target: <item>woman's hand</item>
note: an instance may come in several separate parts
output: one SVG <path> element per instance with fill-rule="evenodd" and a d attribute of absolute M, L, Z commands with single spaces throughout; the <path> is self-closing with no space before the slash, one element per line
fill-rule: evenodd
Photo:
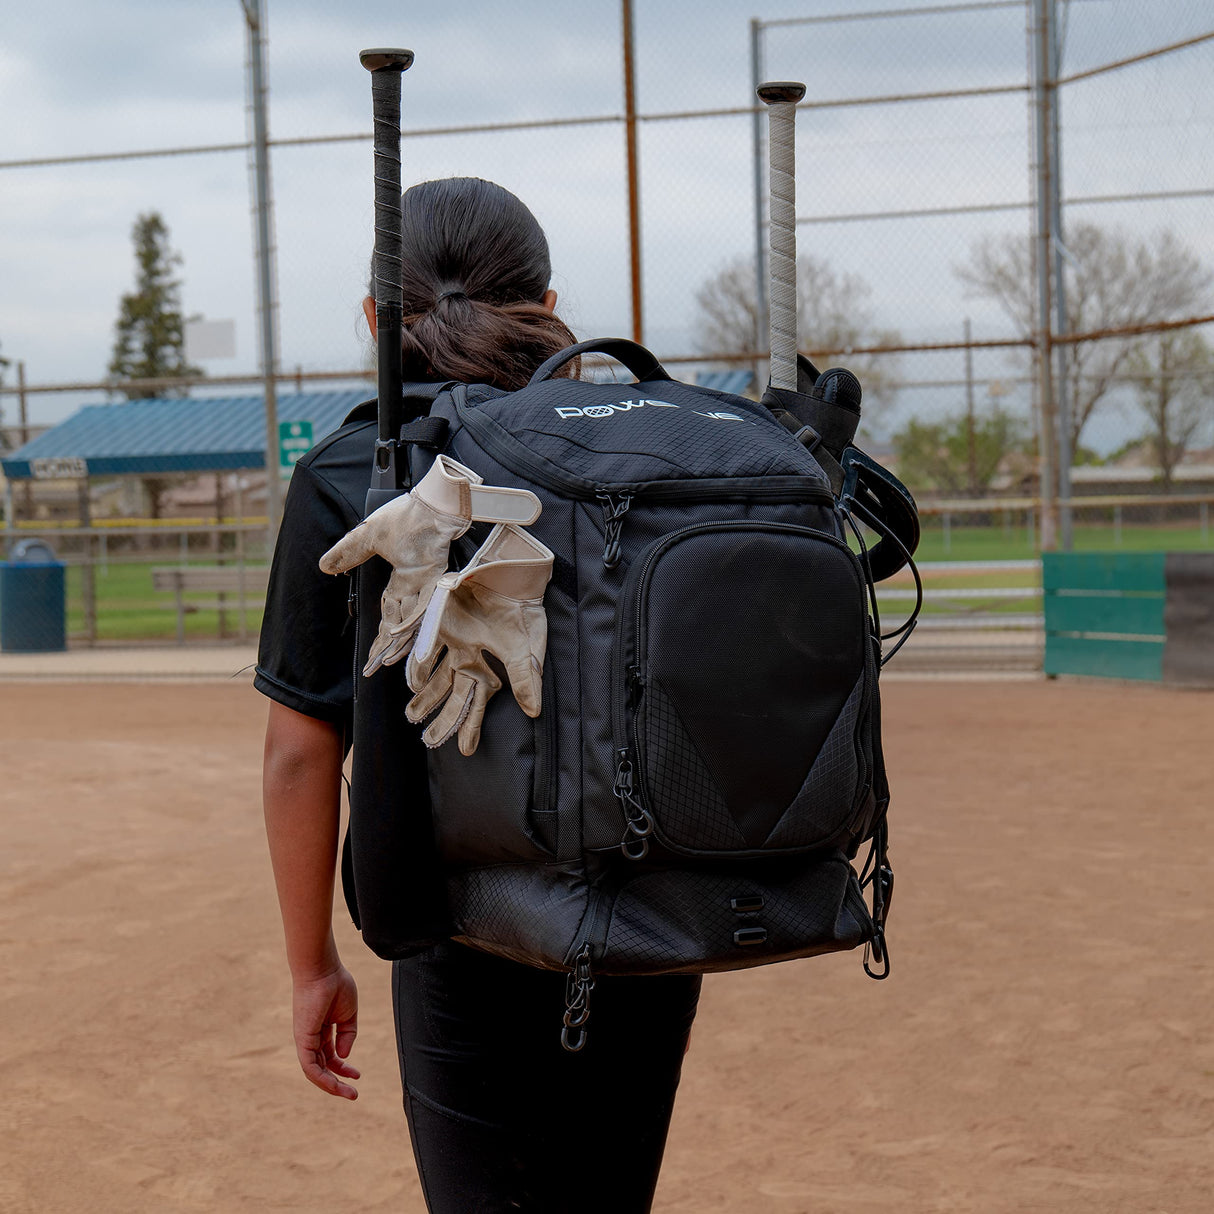
<path fill-rule="evenodd" d="M 352 974 L 339 962 L 337 969 L 321 977 L 295 980 L 293 994 L 293 1033 L 300 1066 L 309 1081 L 329 1094 L 351 1100 L 357 1099 L 357 1090 L 342 1079 L 360 1079 L 360 1071 L 346 1061 L 351 1051 L 357 1032 L 357 989 Z"/>

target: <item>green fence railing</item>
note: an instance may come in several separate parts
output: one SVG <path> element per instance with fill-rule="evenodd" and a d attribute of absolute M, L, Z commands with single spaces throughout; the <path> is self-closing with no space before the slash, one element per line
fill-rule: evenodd
<path fill-rule="evenodd" d="M 1042 577 L 1046 640 L 1044 667 L 1046 675 L 1073 674 L 1214 686 L 1214 553 L 1137 553 L 1044 553 Z"/>

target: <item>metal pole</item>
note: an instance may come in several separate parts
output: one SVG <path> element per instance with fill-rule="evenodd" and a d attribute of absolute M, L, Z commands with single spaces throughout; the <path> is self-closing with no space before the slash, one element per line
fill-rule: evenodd
<path fill-rule="evenodd" d="M 5 499 L 6 554 L 10 550 L 15 537 L 16 524 L 14 514 L 15 508 L 14 504 L 13 483 L 12 479 L 6 479 L 4 487 Z"/>
<path fill-rule="evenodd" d="M 631 0 L 622 0 L 622 28 L 627 172 L 628 179 L 629 225 L 631 276 L 632 336 L 636 343 L 644 343 L 643 306 L 637 139 L 637 127 L 633 49 L 633 17 Z"/>
<path fill-rule="evenodd" d="M 86 530 L 83 546 L 83 560 L 81 571 L 85 640 L 88 645 L 95 645 L 97 638 L 97 629 L 94 537 L 91 532 L 91 507 L 89 491 L 89 478 L 85 476 L 77 479 L 79 527 Z"/>
<path fill-rule="evenodd" d="M 17 363 L 17 378 L 20 434 L 22 447 L 29 442 L 28 417 L 25 371 L 24 361 L 20 359 Z M 33 514 L 32 493 L 32 484 L 27 477 L 22 485 L 23 510 L 26 518 L 31 518 Z"/>
<path fill-rule="evenodd" d="M 971 322 L 967 316 L 964 320 L 966 407 L 967 471 L 968 492 L 975 497 L 979 495 L 979 488 L 977 482 L 977 459 L 973 381 L 973 362 L 971 340 Z"/>
<path fill-rule="evenodd" d="M 1040 542 L 1043 551 L 1053 550 L 1057 544 L 1056 418 L 1052 369 L 1053 357 L 1053 317 L 1050 264 L 1053 252 L 1051 213 L 1049 134 L 1050 112 L 1047 83 L 1049 56 L 1049 0 L 1031 0 L 1032 25 L 1030 31 L 1031 71 L 1031 92 L 1034 121 L 1034 152 L 1036 185 L 1034 270 L 1037 288 L 1037 328 L 1035 344 L 1039 418 L 1039 474 L 1041 505 Z"/>
<path fill-rule="evenodd" d="M 1069 330 L 1067 314 L 1063 232 L 1060 136 L 1060 95 L 1057 82 L 1061 74 L 1061 37 L 1057 17 L 1057 0 L 1046 0 L 1049 7 L 1049 69 L 1046 83 L 1050 112 L 1050 174 L 1053 257 L 1052 261 L 1056 330 L 1058 336 L 1065 336 Z M 1073 548 L 1073 515 L 1071 506 L 1072 426 L 1071 404 L 1066 362 L 1072 353 L 1066 343 L 1058 343 L 1056 392 L 1058 415 L 1058 488 L 1060 503 L 1059 528 L 1059 547 L 1068 552 Z"/>
<path fill-rule="evenodd" d="M 255 195 L 255 237 L 259 292 L 261 370 L 265 402 L 265 438 L 266 500 L 268 523 L 268 539 L 272 546 L 281 515 L 282 490 L 277 469 L 278 432 L 276 389 L 277 362 L 275 281 L 272 206 L 271 198 L 266 104 L 267 90 L 264 60 L 265 32 L 264 0 L 241 0 L 247 27 L 249 55 L 249 87 L 253 124 L 254 189 Z"/>
<path fill-rule="evenodd" d="M 764 222 L 765 191 L 764 186 L 763 131 L 762 115 L 757 106 L 752 115 L 752 146 L 754 205 L 756 301 L 753 347 L 757 352 L 765 347 L 768 330 L 767 269 L 765 255 Z M 763 78 L 763 22 L 757 18 L 751 18 L 750 25 L 751 95 L 752 101 Z M 761 390 L 759 362 L 754 367 L 756 389 Z"/>
<path fill-rule="evenodd" d="M 246 642 L 248 635 L 245 538 L 243 526 L 244 520 L 243 476 L 238 474 L 236 479 L 235 494 L 235 510 L 238 527 L 235 540 L 238 571 L 238 586 L 239 604 L 238 613 L 240 642 Z"/>

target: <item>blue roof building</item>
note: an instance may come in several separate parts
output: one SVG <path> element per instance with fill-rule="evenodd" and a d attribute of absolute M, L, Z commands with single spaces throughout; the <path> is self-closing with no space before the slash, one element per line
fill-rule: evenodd
<path fill-rule="evenodd" d="M 87 406 L 1 460 L 6 479 L 101 476 L 157 476 L 170 473 L 264 469 L 266 461 L 265 411 L 262 394 L 234 397 L 155 398 L 118 404 Z M 279 393 L 276 408 L 280 422 L 311 420 L 315 442 L 338 428 L 352 408 L 375 394 L 369 388 L 313 393 Z"/>

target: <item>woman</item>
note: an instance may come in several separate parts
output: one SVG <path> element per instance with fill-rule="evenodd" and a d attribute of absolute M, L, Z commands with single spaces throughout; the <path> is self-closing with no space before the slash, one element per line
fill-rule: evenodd
<path fill-rule="evenodd" d="M 432 1214 L 507 1211 L 637 1214 L 650 1209 L 681 1064 L 700 990 L 695 976 L 598 979 L 593 1043 L 577 1054 L 564 1051 L 552 1030 L 551 1008 L 562 1005 L 564 978 L 444 941 L 393 965 L 393 993 L 405 1109 L 426 1202 Z M 359 1071 L 348 1061 L 357 1031 L 357 991 L 336 950 L 331 925 L 342 767 L 352 714 L 354 637 L 347 610 L 347 581 L 320 573 L 318 558 L 361 520 L 377 428 L 368 420 L 348 424 L 315 447 L 296 467 L 286 502 L 267 599 L 255 686 L 272 700 L 265 746 L 264 787 L 265 817 L 293 981 L 293 1029 L 300 1065 L 310 1081 L 330 1094 L 353 1100 Z M 543 360 L 575 340 L 555 314 L 547 242 L 535 218 L 515 196 L 490 182 L 464 178 L 423 183 L 404 193 L 404 367 L 406 384 L 456 380 L 519 389 Z M 413 800 L 428 795 L 420 768 Z M 369 297 L 363 306 L 375 334 L 374 303 Z"/>

